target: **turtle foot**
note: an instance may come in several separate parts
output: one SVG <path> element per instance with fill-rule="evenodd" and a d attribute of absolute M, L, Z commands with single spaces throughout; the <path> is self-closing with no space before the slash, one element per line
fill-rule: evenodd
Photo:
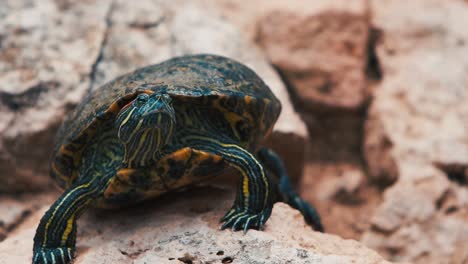
<path fill-rule="evenodd" d="M 313 227 L 313 229 L 320 232 L 324 232 L 324 228 L 321 222 L 320 217 L 317 211 L 312 205 L 307 202 L 303 200 L 296 194 L 290 194 L 289 196 L 291 199 L 287 202 L 294 208 L 295 208 L 300 211 L 303 215 L 304 219 L 309 225 Z"/>
<path fill-rule="evenodd" d="M 223 222 L 221 229 L 231 228 L 234 231 L 243 230 L 245 234 L 248 229 L 253 229 L 262 230 L 266 221 L 267 221 L 270 216 L 272 211 L 272 207 L 268 207 L 257 213 L 254 213 L 247 209 L 242 209 L 237 207 L 233 207 L 232 209 L 228 211 L 224 217 L 222 217 L 220 221 Z"/>
<path fill-rule="evenodd" d="M 33 255 L 32 264 L 51 264 L 49 263 L 58 264 L 70 264 L 73 258 L 74 252 L 72 248 L 64 247 L 60 247 L 58 248 L 41 248 L 35 249 Z"/>

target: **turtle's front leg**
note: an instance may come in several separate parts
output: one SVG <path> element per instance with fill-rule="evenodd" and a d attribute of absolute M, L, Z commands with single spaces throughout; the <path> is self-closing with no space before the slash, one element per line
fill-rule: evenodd
<path fill-rule="evenodd" d="M 32 264 L 66 264 L 70 263 L 74 256 L 76 235 L 76 220 L 88 205 L 92 201 L 102 192 L 102 187 L 91 182 L 75 184 L 65 191 L 53 205 L 52 205 L 41 219 L 34 238 L 34 242 Z"/>
<path fill-rule="evenodd" d="M 238 145 L 222 142 L 217 140 L 212 137 L 196 136 L 189 136 L 190 146 L 194 148 L 221 156 L 233 167 L 239 171 L 241 176 L 241 180 L 234 205 L 232 207 L 221 220 L 223 222 L 222 229 L 230 227 L 234 230 L 244 230 L 245 233 L 249 228 L 262 229 L 272 212 L 271 183 L 262 166 L 252 154 Z"/>

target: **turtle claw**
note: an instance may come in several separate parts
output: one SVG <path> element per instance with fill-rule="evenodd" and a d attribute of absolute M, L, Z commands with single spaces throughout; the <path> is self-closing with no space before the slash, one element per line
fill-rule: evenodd
<path fill-rule="evenodd" d="M 49 263 L 60 264 L 68 264 L 72 261 L 74 253 L 72 248 L 64 247 L 60 247 L 58 248 L 43 248 L 35 249 L 33 255 L 32 264 L 45 264 Z"/>
<path fill-rule="evenodd" d="M 224 222 L 228 219 L 234 214 L 236 213 L 236 209 L 232 208 L 234 209 L 229 210 L 220 220 L 220 223 Z"/>
<path fill-rule="evenodd" d="M 221 228 L 222 230 L 230 227 L 233 231 L 237 231 L 242 230 L 245 234 L 249 229 L 253 229 L 262 230 L 265 223 L 270 216 L 273 208 L 267 208 L 263 210 L 258 213 L 253 213 L 248 210 L 244 210 L 235 208 L 237 209 L 231 209 L 225 216 L 221 218 L 221 222 L 224 222 Z"/>

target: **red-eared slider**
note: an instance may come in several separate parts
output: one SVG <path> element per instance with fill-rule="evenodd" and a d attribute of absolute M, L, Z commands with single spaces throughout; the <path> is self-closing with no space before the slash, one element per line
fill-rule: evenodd
<path fill-rule="evenodd" d="M 44 215 L 37 229 L 34 241 L 33 263 L 69 263 L 74 256 L 77 218 L 88 206 L 115 207 L 131 204 L 210 179 L 228 168 L 237 171 L 240 177 L 238 194 L 233 206 L 222 219 L 222 228 L 230 227 L 234 230 L 261 229 L 271 214 L 273 202 L 284 201 L 302 212 L 306 221 L 318 230 L 322 230 L 319 217 L 314 208 L 304 201 L 292 190 L 283 164 L 275 153 L 258 145 L 272 129 L 281 109 L 280 103 L 263 81 L 249 68 L 231 59 L 213 55 L 194 55 L 174 58 L 158 64 L 142 68 L 118 78 L 93 91 L 67 118 L 59 130 L 51 166 L 51 175 L 65 191 Z"/>

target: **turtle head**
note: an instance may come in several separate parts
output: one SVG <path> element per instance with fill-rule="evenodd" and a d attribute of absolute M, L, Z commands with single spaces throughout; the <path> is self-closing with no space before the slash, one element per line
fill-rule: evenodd
<path fill-rule="evenodd" d="M 136 98 L 121 109 L 115 121 L 115 125 L 118 137 L 125 147 L 125 160 L 131 167 L 148 165 L 157 159 L 157 154 L 171 139 L 175 122 L 175 113 L 171 103 L 171 97 L 167 94 L 151 94 L 141 93 Z"/>

